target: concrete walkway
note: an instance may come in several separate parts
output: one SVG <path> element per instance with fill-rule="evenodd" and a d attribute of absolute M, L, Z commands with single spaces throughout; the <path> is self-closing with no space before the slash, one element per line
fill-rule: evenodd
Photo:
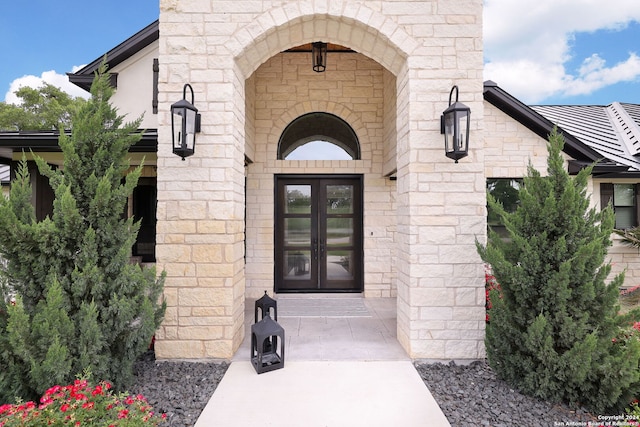
<path fill-rule="evenodd" d="M 291 307 L 283 297 L 278 297 L 279 311 L 278 322 L 285 330 L 285 367 L 258 375 L 250 362 L 250 326 L 254 321 L 253 302 L 247 304 L 247 335 L 223 379 L 196 423 L 196 427 L 244 427 L 263 426 L 292 427 L 386 427 L 391 426 L 414 427 L 451 427 L 415 369 L 412 362 L 395 338 L 395 299 L 367 299 L 351 296 L 343 296 L 335 298 L 360 298 L 352 301 L 338 300 L 330 296 L 308 297 L 326 299 L 318 301 L 317 315 L 306 301 L 304 314 Z M 326 317 L 327 306 L 345 308 L 334 317 Z M 363 312 L 361 305 L 364 302 L 366 308 Z"/>

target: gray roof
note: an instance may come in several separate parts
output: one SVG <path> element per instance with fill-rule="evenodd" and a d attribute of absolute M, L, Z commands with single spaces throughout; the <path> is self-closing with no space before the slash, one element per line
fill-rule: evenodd
<path fill-rule="evenodd" d="M 640 105 L 615 102 L 607 106 L 554 105 L 544 106 L 531 106 L 530 108 L 556 125 L 563 131 L 569 133 L 586 145 L 617 164 L 627 166 L 631 170 L 640 171 Z"/>

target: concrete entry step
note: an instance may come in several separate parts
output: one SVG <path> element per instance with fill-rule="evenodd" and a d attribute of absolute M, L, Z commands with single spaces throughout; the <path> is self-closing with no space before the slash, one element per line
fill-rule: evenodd
<path fill-rule="evenodd" d="M 334 296 L 332 297 L 327 296 L 325 297 L 290 297 L 278 298 L 278 316 L 283 318 L 288 317 L 315 317 L 346 318 L 369 317 L 372 316 L 365 304 L 365 299 L 359 296 L 343 297 Z"/>

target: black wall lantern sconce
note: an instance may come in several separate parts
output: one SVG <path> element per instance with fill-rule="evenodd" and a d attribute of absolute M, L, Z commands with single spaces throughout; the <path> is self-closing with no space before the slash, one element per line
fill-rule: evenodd
<path fill-rule="evenodd" d="M 194 101 L 194 94 L 193 89 L 190 84 L 185 84 L 183 88 L 183 99 L 171 105 L 172 123 L 172 135 L 173 153 L 181 157 L 184 162 L 185 158 L 194 154 L 195 148 L 196 133 L 199 133 L 201 129 L 201 118 L 197 108 L 193 105 Z M 191 92 L 191 104 L 186 99 L 186 91 L 188 87 Z"/>
<path fill-rule="evenodd" d="M 316 72 L 324 72 L 326 68 L 327 48 L 327 43 L 321 42 L 313 42 L 312 45 L 312 52 L 313 70 Z"/>
<path fill-rule="evenodd" d="M 443 113 L 441 117 L 441 134 L 444 134 L 445 144 L 445 152 L 446 156 L 452 159 L 457 163 L 459 159 L 466 157 L 468 154 L 469 132 L 470 126 L 470 108 L 462 103 L 458 102 L 458 87 L 454 85 L 449 96 L 449 106 Z M 455 103 L 451 103 L 454 89 L 456 93 L 455 98 Z"/>

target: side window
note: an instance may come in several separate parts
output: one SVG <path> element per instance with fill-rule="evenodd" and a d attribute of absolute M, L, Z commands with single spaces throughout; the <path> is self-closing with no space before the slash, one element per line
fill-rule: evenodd
<path fill-rule="evenodd" d="M 487 190 L 495 199 L 501 203 L 507 212 L 514 212 L 520 203 L 519 196 L 519 191 L 524 182 L 521 178 L 487 178 Z M 489 227 L 504 238 L 508 237 L 507 231 L 498 214 L 488 208 L 488 213 L 487 222 Z"/>
<path fill-rule="evenodd" d="M 141 262 L 155 262 L 156 228 L 156 211 L 157 197 L 156 178 L 140 178 L 138 185 L 134 190 L 132 196 L 132 211 L 135 221 L 140 221 L 140 227 L 136 241 L 132 249 L 132 256 L 141 257 Z"/>
<path fill-rule="evenodd" d="M 638 206 L 637 202 L 638 196 L 638 184 L 624 184 L 600 183 L 601 204 L 601 208 L 605 207 L 610 203 L 614 210 L 615 216 L 615 229 L 628 229 L 638 226 Z"/>

